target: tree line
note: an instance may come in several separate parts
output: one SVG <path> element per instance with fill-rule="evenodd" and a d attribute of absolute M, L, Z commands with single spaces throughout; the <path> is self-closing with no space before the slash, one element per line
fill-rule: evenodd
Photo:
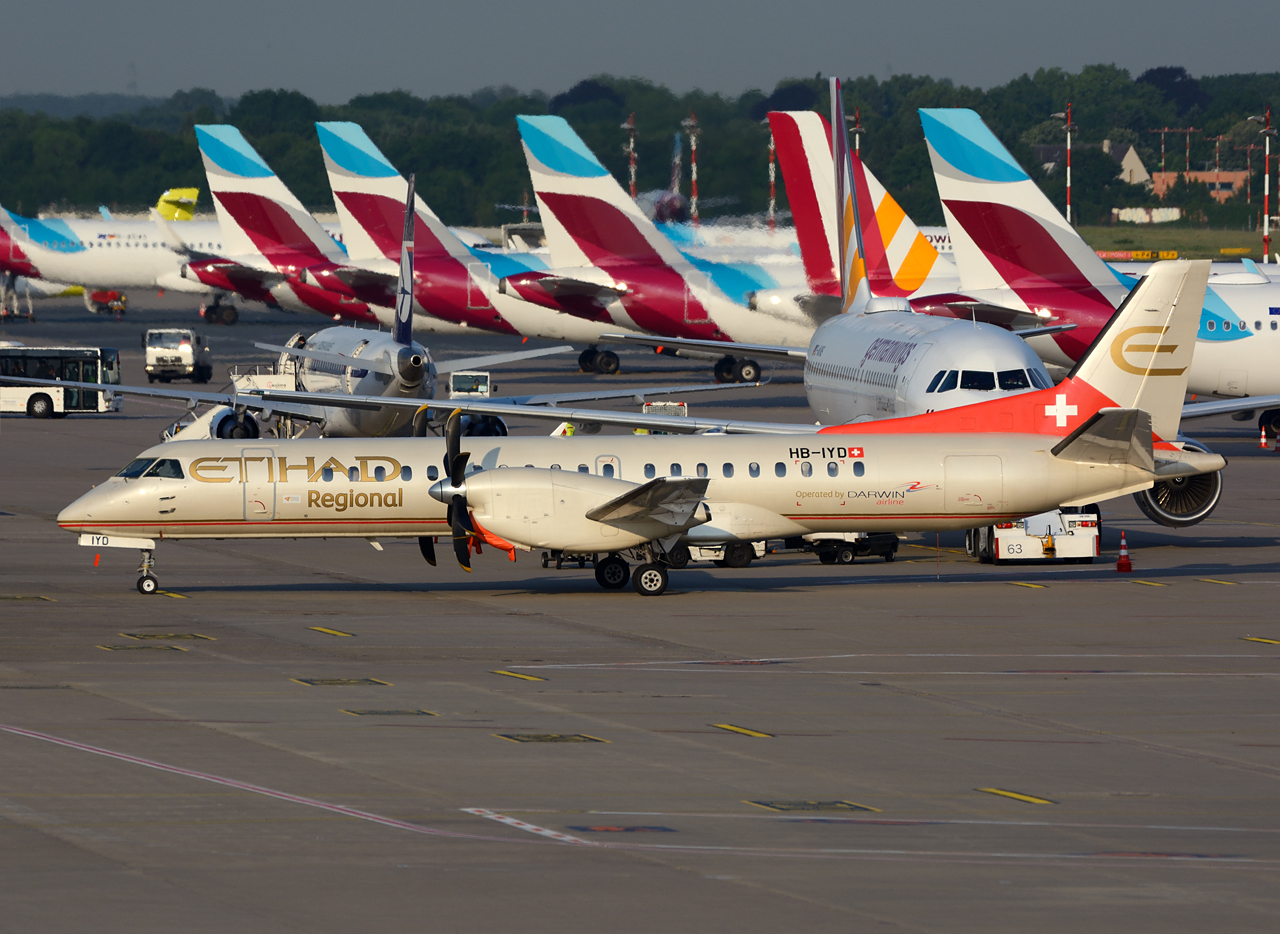
<path fill-rule="evenodd" d="M 596 76 L 554 96 L 502 87 L 461 95 L 421 98 L 402 90 L 358 96 L 341 105 L 322 105 L 294 90 L 261 90 L 229 102 L 210 90 L 194 89 L 108 116 L 49 116 L 49 96 L 0 109 L 0 204 L 20 213 L 56 210 L 142 210 L 169 186 L 206 187 L 193 127 L 200 122 L 237 125 L 303 203 L 317 211 L 333 210 L 314 124 L 317 119 L 359 122 L 401 172 L 417 172 L 419 191 L 448 224 L 493 225 L 520 219 L 515 206 L 531 191 L 515 120 L 517 113 L 562 115 L 625 186 L 628 170 L 623 121 L 635 113 L 638 188 L 642 191 L 669 187 L 675 136 L 692 112 L 697 115 L 699 186 L 704 216 L 761 214 L 769 202 L 767 113 L 771 109 L 829 111 L 824 78 L 784 80 L 769 93 L 751 89 L 735 97 L 697 91 L 681 94 L 639 79 Z M 1094 65 L 1075 73 L 1047 68 L 986 90 L 955 85 L 949 80 L 907 75 L 847 79 L 845 106 L 862 120 L 862 157 L 912 217 L 924 225 L 943 222 L 916 108 L 969 107 L 977 111 L 1056 204 L 1065 200 L 1063 172 L 1046 173 L 1035 158 L 1034 145 L 1063 142 L 1062 121 L 1051 117 L 1071 102 L 1076 128 L 1072 202 L 1082 223 L 1105 223 L 1112 207 L 1160 205 L 1144 188 L 1120 182 L 1116 163 L 1097 146 L 1103 139 L 1136 146 L 1150 172 L 1159 169 L 1159 127 L 1192 127 L 1192 169 L 1214 158 L 1211 136 L 1227 136 L 1221 147 L 1223 169 L 1245 167 L 1249 143 L 1261 143 L 1257 125 L 1246 120 L 1280 97 L 1280 73 L 1192 77 L 1178 67 L 1154 68 L 1136 77 L 1113 65 Z M 1223 206 L 1213 202 L 1204 184 L 1180 184 L 1163 203 L 1184 206 L 1193 224 L 1245 225 L 1260 209 L 1262 155 L 1254 151 L 1254 205 L 1246 204 L 1243 190 Z M 1168 170 L 1185 169 L 1183 133 L 1168 137 Z M 688 194 L 688 137 L 683 140 L 684 192 Z M 786 210 L 785 190 L 779 181 L 778 207 Z"/>

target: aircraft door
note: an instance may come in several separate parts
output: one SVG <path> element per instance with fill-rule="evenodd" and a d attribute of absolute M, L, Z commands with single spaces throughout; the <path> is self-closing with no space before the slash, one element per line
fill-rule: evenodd
<path fill-rule="evenodd" d="M 944 462 L 944 513 L 980 513 L 993 512 L 1001 507 L 1003 500 L 1002 460 L 998 455 L 961 455 L 945 457 Z"/>
<path fill-rule="evenodd" d="M 244 520 L 249 521 L 270 521 L 274 519 L 276 504 L 276 483 L 274 450 L 269 448 L 248 448 L 243 451 L 242 471 L 244 496 Z"/>
<path fill-rule="evenodd" d="M 491 264 L 475 262 L 467 264 L 467 306 L 469 310 L 484 310 L 492 307 L 485 289 L 485 283 L 492 281 Z"/>
<path fill-rule="evenodd" d="M 618 457 L 610 455 L 601 455 L 596 458 L 596 466 L 595 473 L 599 476 L 616 479 L 621 479 L 622 475 L 620 460 Z"/>

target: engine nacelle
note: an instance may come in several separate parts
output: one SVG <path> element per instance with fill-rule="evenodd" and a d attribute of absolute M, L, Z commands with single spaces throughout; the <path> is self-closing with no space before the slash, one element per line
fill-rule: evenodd
<path fill-rule="evenodd" d="M 1141 511 L 1155 523 L 1171 528 L 1185 528 L 1201 522 L 1213 512 L 1219 502 L 1223 488 L 1222 475 L 1220 471 L 1177 477 L 1157 481 L 1152 488 L 1134 494 L 1134 499 Z M 1208 447 L 1197 441 L 1179 437 L 1186 449 L 1211 453 Z"/>
<path fill-rule="evenodd" d="M 251 413 L 246 412 L 241 421 L 231 407 L 219 405 L 211 407 L 198 417 L 186 422 L 176 421 L 160 434 L 160 441 L 225 439 L 244 440 L 252 440 L 261 437 L 261 425 Z"/>
<path fill-rule="evenodd" d="M 604 522 L 587 519 L 586 512 L 638 487 L 635 483 L 578 472 L 535 468 L 504 468 L 472 472 L 464 478 L 467 504 L 477 522 L 490 532 L 516 545 L 572 552 L 608 552 L 629 548 L 673 534 L 672 526 L 649 518 L 627 519 Z"/>

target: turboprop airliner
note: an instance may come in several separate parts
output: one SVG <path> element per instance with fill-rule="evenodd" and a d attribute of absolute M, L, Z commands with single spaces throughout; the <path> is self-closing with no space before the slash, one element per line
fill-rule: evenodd
<path fill-rule="evenodd" d="M 967 529 L 1071 505 L 1102 501 L 1151 486 L 1157 478 L 1218 471 L 1226 462 L 1218 455 L 1183 449 L 1175 439 L 1209 264 L 1178 261 L 1156 264 L 1062 385 L 938 413 L 767 436 L 615 436 L 471 438 L 462 450 L 461 414 L 500 415 L 506 407 L 468 401 L 451 415 L 445 438 L 191 442 L 155 446 L 61 511 L 57 523 L 91 547 L 133 547 L 143 551 L 139 592 L 155 593 L 154 554 L 156 539 L 417 536 L 425 558 L 435 564 L 434 538 L 450 536 L 460 565 L 470 570 L 472 553 L 483 543 L 509 554 L 543 548 L 562 554 L 607 555 L 596 563 L 597 581 L 610 590 L 631 584 L 642 595 L 660 595 L 668 585 L 667 554 L 678 542 L 724 543 L 815 532 Z M 631 415 L 631 424 L 667 425 L 684 419 Z M 626 558 L 641 562 L 633 576 Z"/>

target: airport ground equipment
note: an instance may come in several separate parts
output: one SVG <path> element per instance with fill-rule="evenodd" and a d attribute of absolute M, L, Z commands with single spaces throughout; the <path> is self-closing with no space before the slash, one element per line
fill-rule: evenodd
<path fill-rule="evenodd" d="M 997 523 L 993 525 L 966 531 L 965 553 L 978 558 L 980 562 L 998 564 L 1011 562 L 1060 559 L 1067 563 L 1090 564 L 1098 554 L 1101 530 L 1100 510 L 1095 503 L 1082 508 L 1054 510 L 1034 516 Z"/>
<path fill-rule="evenodd" d="M 176 379 L 188 379 L 195 383 L 208 383 L 213 374 L 212 355 L 207 342 L 202 335 L 189 329 L 166 328 L 147 330 L 142 337 L 142 346 L 145 356 L 145 369 L 149 382 L 159 381 L 166 383 Z"/>

